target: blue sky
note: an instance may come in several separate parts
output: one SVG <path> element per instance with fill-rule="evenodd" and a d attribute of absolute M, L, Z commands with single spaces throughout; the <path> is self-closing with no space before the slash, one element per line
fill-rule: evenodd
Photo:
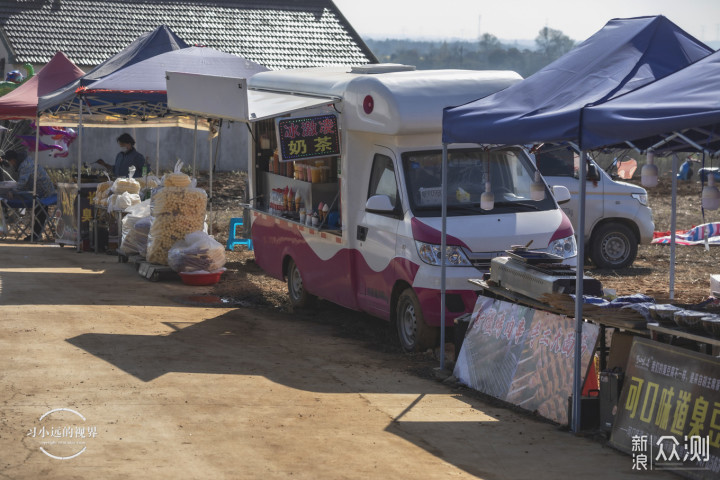
<path fill-rule="evenodd" d="M 468 0 L 361 0 L 333 0 L 340 10 L 363 38 L 383 39 L 388 38 L 433 39 L 477 39 L 480 34 L 489 33 L 503 40 L 533 40 L 544 26 L 561 31 L 574 40 L 583 41 L 604 26 L 610 19 L 662 14 L 692 35 L 706 43 L 720 41 L 720 0 Z"/>

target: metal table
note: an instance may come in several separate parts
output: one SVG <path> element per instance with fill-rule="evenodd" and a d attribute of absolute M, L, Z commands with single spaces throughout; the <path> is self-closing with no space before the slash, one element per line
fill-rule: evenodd
<path fill-rule="evenodd" d="M 720 347 L 720 339 L 706 336 L 690 332 L 682 329 L 663 326 L 657 323 L 648 323 L 647 326 L 651 333 L 652 340 L 658 340 L 658 334 L 663 334 L 671 336 L 669 343 L 672 344 L 674 339 L 679 338 L 684 338 L 705 345 L 705 353 L 712 356 L 713 354 L 713 346 Z"/>

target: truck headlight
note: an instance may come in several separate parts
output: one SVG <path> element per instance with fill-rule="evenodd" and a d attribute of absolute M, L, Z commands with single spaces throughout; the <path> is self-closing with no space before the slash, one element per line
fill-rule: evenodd
<path fill-rule="evenodd" d="M 418 253 L 422 261 L 431 265 L 441 265 L 441 245 L 430 244 L 418 241 L 415 241 Z M 446 257 L 445 264 L 448 266 L 471 266 L 471 264 L 461 247 L 457 246 L 446 246 Z"/>
<path fill-rule="evenodd" d="M 647 203 L 648 198 L 647 193 L 643 194 L 638 193 L 635 193 L 631 194 L 632 198 L 636 199 L 641 205 L 646 206 L 648 202 Z"/>
<path fill-rule="evenodd" d="M 564 258 L 569 258 L 577 256 L 577 244 L 574 235 L 564 238 L 555 240 L 550 243 L 547 249 L 548 253 L 554 254 L 560 256 Z"/>

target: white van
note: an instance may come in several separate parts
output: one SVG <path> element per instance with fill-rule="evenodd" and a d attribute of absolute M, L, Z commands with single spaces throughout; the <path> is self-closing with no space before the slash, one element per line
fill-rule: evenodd
<path fill-rule="evenodd" d="M 652 213 L 647 201 L 647 193 L 644 188 L 625 182 L 614 180 L 593 161 L 589 159 L 587 171 L 585 232 L 586 256 L 599 268 L 620 269 L 630 266 L 635 260 L 639 244 L 650 244 L 653 238 L 654 228 Z M 577 231 L 579 204 L 578 155 L 572 147 L 561 145 L 543 145 L 534 155 L 537 167 L 549 185 L 561 185 L 567 187 L 571 195 L 571 201 L 562 204 L 562 208 L 570 219 L 575 230 Z"/>
<path fill-rule="evenodd" d="M 256 261 L 269 275 L 287 280 L 290 300 L 295 307 L 305 306 L 317 297 L 397 323 L 401 347 L 412 352 L 436 345 L 441 317 L 441 221 L 442 109 L 489 95 L 522 79 L 515 72 L 446 70 L 414 71 L 414 67 L 382 64 L 359 67 L 327 67 L 257 73 L 248 80 L 248 115 L 254 140 L 248 170 L 252 237 Z M 516 245 L 532 244 L 533 249 L 555 253 L 574 266 L 577 252 L 571 223 L 543 182 L 544 199 L 531 200 L 535 168 L 523 148 L 484 149 L 477 145 L 453 145 L 448 154 L 448 185 L 446 273 L 446 325 L 452 326 L 454 318 L 473 309 L 478 294 L 468 280 L 481 277 L 489 268 L 490 260 Z M 488 183 L 495 197 L 491 210 L 481 209 L 481 198 Z M 560 186 L 552 192 L 559 199 L 570 199 L 568 190 Z"/>

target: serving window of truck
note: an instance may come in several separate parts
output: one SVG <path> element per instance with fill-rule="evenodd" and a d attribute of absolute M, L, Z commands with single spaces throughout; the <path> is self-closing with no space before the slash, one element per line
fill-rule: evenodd
<path fill-rule="evenodd" d="M 337 114 L 324 112 L 317 115 L 290 117 L 283 116 L 255 122 L 256 152 L 256 185 L 262 199 L 262 208 L 269 213 L 309 226 L 314 226 L 330 233 L 341 234 L 339 160 L 341 146 Z"/>

